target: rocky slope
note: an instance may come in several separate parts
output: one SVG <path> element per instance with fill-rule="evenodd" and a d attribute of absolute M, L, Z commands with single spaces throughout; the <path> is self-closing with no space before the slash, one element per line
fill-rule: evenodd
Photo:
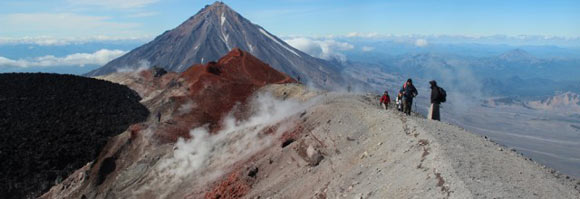
<path fill-rule="evenodd" d="M 124 86 L 104 81 L 71 75 L 17 73 L 13 74 L 0 74 L 0 158 L 2 162 L 0 166 L 0 198 L 35 198 L 88 162 L 95 159 L 111 136 L 115 136 L 124 131 L 131 124 L 142 121 L 146 118 L 149 113 L 145 107 L 139 103 L 140 98 L 135 92 Z"/>
<path fill-rule="evenodd" d="M 391 110 L 380 110 L 377 105 L 377 96 L 310 91 L 287 76 L 272 69 L 244 51 L 234 50 L 217 62 L 193 67 L 167 81 L 160 77 L 147 80 L 147 84 L 158 84 L 163 91 L 139 93 L 157 93 L 142 102 L 154 112 L 161 112 L 161 121 L 153 116 L 143 123 L 132 126 L 124 133 L 112 139 L 97 160 L 81 169 L 43 195 L 43 198 L 338 198 L 346 197 L 371 198 L 577 198 L 580 194 L 580 182 L 546 168 L 514 152 L 452 125 L 406 116 Z M 148 73 L 141 71 L 129 78 L 135 88 L 138 79 L 145 80 Z M 161 82 L 176 82 L 162 86 Z"/>
<path fill-rule="evenodd" d="M 340 75 L 340 68 L 324 60 L 315 58 L 294 48 L 261 27 L 251 22 L 230 8 L 222 2 L 217 2 L 207 6 L 177 27 L 162 34 L 150 42 L 131 51 L 100 68 L 88 73 L 89 77 L 113 73 L 122 68 L 137 68 L 144 62 L 150 63 L 151 66 L 160 66 L 170 71 L 183 72 L 195 63 L 206 63 L 216 60 L 234 48 L 238 48 L 251 53 L 277 70 L 285 73 L 303 82 L 324 88 L 335 88 L 343 85 L 344 81 Z"/>
<path fill-rule="evenodd" d="M 144 98 L 141 102 L 147 105 L 153 114 L 149 118 L 147 122 L 133 125 L 123 134 L 112 139 L 94 162 L 74 174 L 66 180 L 64 184 L 71 183 L 60 190 L 68 193 L 60 193 L 56 195 L 51 191 L 43 197 L 61 197 L 65 196 L 76 197 L 86 196 L 93 197 L 103 197 L 110 193 L 112 187 L 119 186 L 119 183 L 130 183 L 123 185 L 128 190 L 135 189 L 135 186 L 130 186 L 134 181 L 115 180 L 120 176 L 142 175 L 150 166 L 168 153 L 175 144 L 193 136 L 189 131 L 194 128 L 203 127 L 210 133 L 214 134 L 228 127 L 227 122 L 232 120 L 245 121 L 254 111 L 245 101 L 252 95 L 254 91 L 267 84 L 280 83 L 293 83 L 295 80 L 273 69 L 250 54 L 238 49 L 234 49 L 218 61 L 192 67 L 182 74 L 170 73 L 156 77 L 152 71 L 137 71 L 133 73 L 126 73 L 126 78 L 120 78 L 119 74 L 103 77 L 105 79 L 121 79 L 130 86 L 134 87 Z M 149 182 L 155 182 L 160 179 L 153 179 Z M 131 174 L 123 173 L 127 169 Z M 134 166 L 140 167 L 135 170 Z M 138 188 L 143 189 L 140 184 Z"/>
<path fill-rule="evenodd" d="M 245 197 L 280 198 L 423 198 L 578 198 L 580 191 L 579 181 L 557 174 L 518 154 L 455 126 L 416 117 L 407 117 L 395 111 L 377 109 L 376 98 L 330 93 L 314 106 L 306 111 L 302 125 L 306 130 L 289 146 L 272 148 L 268 155 L 252 160 L 250 168 L 259 168 L 259 173 L 254 181 L 249 182 L 251 189 Z M 317 164 L 311 164 L 312 158 L 321 153 L 325 157 Z M 279 87 L 272 90 L 278 93 L 288 89 Z"/>

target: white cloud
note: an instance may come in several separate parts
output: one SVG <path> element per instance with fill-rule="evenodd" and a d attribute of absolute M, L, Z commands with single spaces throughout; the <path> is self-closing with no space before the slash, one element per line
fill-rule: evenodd
<path fill-rule="evenodd" d="M 346 61 L 346 56 L 339 52 L 342 51 L 352 50 L 354 47 L 351 43 L 341 42 L 329 39 L 321 40 L 317 40 L 304 37 L 299 37 L 297 38 L 286 39 L 285 42 L 297 49 L 298 49 L 312 56 L 327 60 L 335 59 L 341 61 Z"/>
<path fill-rule="evenodd" d="M 365 33 L 355 32 L 351 32 L 353 33 L 349 33 L 345 36 L 351 38 L 355 37 L 364 38 L 374 38 L 381 37 L 381 35 L 380 34 L 375 32 Z"/>
<path fill-rule="evenodd" d="M 108 8 L 123 9 L 129 9 L 145 7 L 146 6 L 157 2 L 160 0 L 68 0 L 69 3 L 77 5 L 99 6 Z"/>
<path fill-rule="evenodd" d="M 367 52 L 368 52 L 372 51 L 376 48 L 368 46 L 363 46 L 362 49 L 362 51 Z"/>
<path fill-rule="evenodd" d="M 77 37 L 61 38 L 45 36 L 31 37 L 22 37 L 18 38 L 10 37 L 0 37 L 0 45 L 21 44 L 28 44 L 44 46 L 57 46 L 79 44 L 84 44 L 92 42 L 107 42 L 130 41 L 136 41 L 143 42 L 151 40 L 152 36 L 144 35 L 145 36 L 123 37 L 97 36 L 83 37 Z"/>
<path fill-rule="evenodd" d="M 57 35 L 61 37 L 68 37 L 92 35 L 103 35 L 132 36 L 138 34 L 134 29 L 142 25 L 138 23 L 130 23 L 116 22 L 112 21 L 110 17 L 102 16 L 93 16 L 81 15 L 73 13 L 18 13 L 16 14 L 12 14 L 0 15 L 0 35 L 19 35 L 26 33 L 30 36 Z"/>
<path fill-rule="evenodd" d="M 546 45 L 569 46 L 575 47 L 580 46 L 580 37 L 545 35 L 474 35 L 430 34 L 400 34 L 400 35 L 376 33 L 367 33 L 353 32 L 342 35 L 335 35 L 319 38 L 320 39 L 324 38 L 331 39 L 339 39 L 347 41 L 351 41 L 368 40 L 368 41 L 377 40 L 391 41 L 399 43 L 406 43 L 422 47 L 428 46 L 434 43 L 470 43 L 493 44 L 524 45 Z"/>
<path fill-rule="evenodd" d="M 415 42 L 415 46 L 420 47 L 424 47 L 428 45 L 428 44 L 427 40 L 423 39 L 417 39 Z"/>
<path fill-rule="evenodd" d="M 3 57 L 0 56 L 0 67 L 19 67 L 23 68 L 30 67 L 41 67 L 64 66 L 80 66 L 82 67 L 86 65 L 103 65 L 116 58 L 121 56 L 126 53 L 126 51 L 118 50 L 111 50 L 104 49 L 91 53 L 77 53 L 65 56 L 66 57 L 56 57 L 51 55 L 39 57 L 31 59 L 22 59 L 14 60 Z"/>

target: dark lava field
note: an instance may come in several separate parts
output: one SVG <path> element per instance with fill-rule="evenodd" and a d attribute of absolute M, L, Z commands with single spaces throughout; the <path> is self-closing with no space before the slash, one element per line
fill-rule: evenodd
<path fill-rule="evenodd" d="M 110 137 L 123 132 L 132 124 L 144 121 L 149 114 L 147 108 L 139 103 L 140 99 L 137 93 L 125 86 L 101 80 L 71 75 L 48 74 L 38 73 L 8 73 L 0 75 L 0 161 L 0 198 L 33 198 L 38 196 L 79 168 L 96 158 Z"/>

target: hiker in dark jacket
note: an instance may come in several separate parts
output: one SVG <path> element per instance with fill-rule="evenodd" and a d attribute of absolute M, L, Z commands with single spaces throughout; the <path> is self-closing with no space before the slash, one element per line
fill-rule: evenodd
<path fill-rule="evenodd" d="M 414 86 L 412 82 L 412 79 L 408 79 L 406 83 L 403 86 L 403 112 L 407 114 L 408 115 L 410 115 L 411 111 L 412 104 L 413 102 L 413 98 L 417 96 L 418 95 L 418 91 L 417 90 Z"/>
<path fill-rule="evenodd" d="M 441 103 L 440 98 L 441 94 L 438 86 L 435 80 L 433 80 L 428 83 L 430 83 L 431 93 L 431 105 L 429 111 L 428 119 L 440 121 L 440 105 Z"/>

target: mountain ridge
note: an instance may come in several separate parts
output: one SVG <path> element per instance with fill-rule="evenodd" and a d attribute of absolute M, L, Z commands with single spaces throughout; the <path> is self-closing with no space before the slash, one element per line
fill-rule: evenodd
<path fill-rule="evenodd" d="M 531 101 L 527 103 L 527 105 L 536 109 L 541 110 L 547 110 L 561 112 L 568 112 L 572 113 L 576 112 L 580 112 L 580 95 L 576 93 L 572 92 L 566 92 L 564 93 L 558 94 L 539 101 Z"/>
<path fill-rule="evenodd" d="M 511 50 L 503 53 L 498 56 L 498 59 L 511 62 L 529 62 L 531 63 L 540 61 L 539 59 L 532 55 L 528 52 L 522 49 L 518 48 Z"/>
<path fill-rule="evenodd" d="M 267 110 L 273 110 L 276 121 L 260 117 L 258 121 L 250 119 L 249 125 L 243 122 L 238 127 L 208 135 L 201 129 L 192 129 L 192 137 L 163 145 L 155 145 L 154 138 L 146 136 L 147 128 L 138 129 L 134 138 L 129 138 L 129 132 L 116 138 L 108 154 L 114 154 L 116 150 L 126 150 L 117 162 L 122 162 L 100 188 L 90 185 L 90 177 L 81 177 L 89 168 L 80 169 L 76 175 L 56 186 L 41 198 L 74 197 L 84 195 L 90 198 L 105 198 L 106 194 L 118 197 L 203 198 L 334 198 L 338 197 L 375 198 L 475 198 L 479 197 L 500 198 L 576 198 L 579 192 L 578 181 L 546 168 L 517 153 L 458 127 L 441 122 L 406 116 L 394 110 L 382 110 L 375 105 L 378 96 L 308 91 L 304 86 L 295 84 L 272 84 L 257 90 L 255 100 L 265 99 L 263 93 L 268 93 L 276 99 L 273 107 L 265 103 L 253 104 L 260 106 L 266 104 Z M 301 109 L 288 104 L 298 99 Z M 132 140 L 127 147 L 121 147 L 128 139 Z"/>

